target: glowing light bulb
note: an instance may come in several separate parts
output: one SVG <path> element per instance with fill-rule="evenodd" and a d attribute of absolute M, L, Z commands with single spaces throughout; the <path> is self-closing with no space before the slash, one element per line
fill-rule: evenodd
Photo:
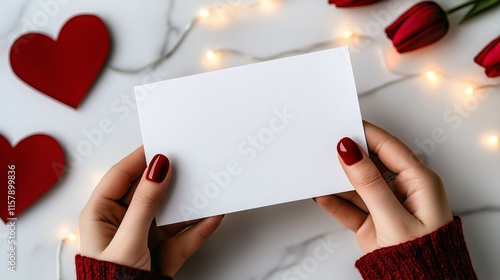
<path fill-rule="evenodd" d="M 275 6 L 275 1 L 273 0 L 261 0 L 260 3 L 262 7 L 266 10 L 272 10 Z"/>
<path fill-rule="evenodd" d="M 351 30 L 347 30 L 343 33 L 343 37 L 346 39 L 351 39 L 354 35 L 354 34 Z"/>
<path fill-rule="evenodd" d="M 474 87 L 470 86 L 465 89 L 465 93 L 468 95 L 473 95 L 474 93 Z"/>
<path fill-rule="evenodd" d="M 76 239 L 76 235 L 72 233 L 73 234 L 69 234 L 67 238 L 69 241 L 75 241 Z"/>
<path fill-rule="evenodd" d="M 221 51 L 215 50 L 209 50 L 205 52 L 204 56 L 201 60 L 201 62 L 205 67 L 213 69 L 218 67 L 220 64 L 222 53 Z"/>
<path fill-rule="evenodd" d="M 435 82 L 437 80 L 437 76 L 436 72 L 432 71 L 428 71 L 426 72 L 425 73 L 425 77 L 431 82 Z"/>
<path fill-rule="evenodd" d="M 497 135 L 493 135 L 489 137 L 488 138 L 488 143 L 493 146 L 497 146 L 500 142 L 500 137 Z"/>
<path fill-rule="evenodd" d="M 210 50 L 206 52 L 206 57 L 211 61 L 215 61 L 217 58 L 217 56 L 215 52 Z"/>
<path fill-rule="evenodd" d="M 204 8 L 205 9 L 201 9 L 198 13 L 198 16 L 201 18 L 206 18 L 210 15 L 210 11 L 209 10 Z"/>

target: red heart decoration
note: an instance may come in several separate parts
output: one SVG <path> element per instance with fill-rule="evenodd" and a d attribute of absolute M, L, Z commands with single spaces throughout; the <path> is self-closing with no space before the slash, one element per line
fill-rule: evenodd
<path fill-rule="evenodd" d="M 13 148 L 9 143 L 1 134 L 0 137 L 0 180 L 1 184 L 0 193 L 0 216 L 6 224 L 8 219 L 17 216 L 40 198 L 45 193 L 58 181 L 64 170 L 65 164 L 64 152 L 58 142 L 53 138 L 47 135 L 39 134 L 25 138 Z M 15 210 L 11 214 L 8 207 L 14 204 L 8 204 L 8 201 L 15 201 Z M 8 199 L 9 195 L 13 196 Z M 11 192 L 14 190 L 15 194 Z"/>
<path fill-rule="evenodd" d="M 34 88 L 51 97 L 76 109 L 92 86 L 103 66 L 108 56 L 110 45 L 110 36 L 104 23 L 99 17 L 92 15 L 79 15 L 68 20 L 62 28 L 56 41 L 42 34 L 36 33 L 29 33 L 17 38 L 10 50 L 10 63 L 15 74 L 22 80 Z"/>

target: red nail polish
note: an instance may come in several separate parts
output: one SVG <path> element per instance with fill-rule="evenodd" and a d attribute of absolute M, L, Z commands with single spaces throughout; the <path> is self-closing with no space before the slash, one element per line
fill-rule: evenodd
<path fill-rule="evenodd" d="M 153 158 L 150 163 L 147 170 L 146 179 L 153 182 L 158 183 L 162 182 L 165 178 L 167 174 L 169 167 L 169 161 L 167 157 L 161 154 L 156 154 Z"/>
<path fill-rule="evenodd" d="M 346 165 L 350 166 L 360 161 L 363 157 L 363 156 L 359 148 L 355 142 L 351 139 L 347 137 L 345 137 L 341 139 L 337 145 L 337 149 L 338 153 L 343 160 Z"/>

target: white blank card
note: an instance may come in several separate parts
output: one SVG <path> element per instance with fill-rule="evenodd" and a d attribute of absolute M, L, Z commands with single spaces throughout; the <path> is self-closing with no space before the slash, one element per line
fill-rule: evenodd
<path fill-rule="evenodd" d="M 348 48 L 342 47 L 292 57 L 173 79 L 135 87 L 139 115 L 145 151 L 148 163 L 156 153 L 162 153 L 169 158 L 173 168 L 173 177 L 165 199 L 156 217 L 157 225 L 168 224 L 336 193 L 353 189 L 338 162 L 336 144 L 342 137 L 349 136 L 366 148 L 364 134 Z"/>

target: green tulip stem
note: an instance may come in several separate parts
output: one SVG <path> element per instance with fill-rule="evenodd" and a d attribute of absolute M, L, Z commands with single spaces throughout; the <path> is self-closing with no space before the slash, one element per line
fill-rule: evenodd
<path fill-rule="evenodd" d="M 472 0 L 461 4 L 446 11 L 447 14 L 451 14 L 465 7 L 473 4 L 481 0 Z"/>

